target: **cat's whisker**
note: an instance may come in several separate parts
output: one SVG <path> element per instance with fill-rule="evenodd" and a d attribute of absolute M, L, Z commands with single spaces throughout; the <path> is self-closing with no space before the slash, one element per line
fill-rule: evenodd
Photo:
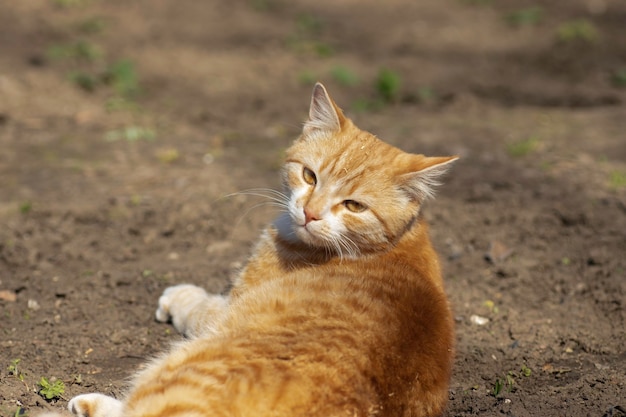
<path fill-rule="evenodd" d="M 246 216 L 253 210 L 260 207 L 276 207 L 283 211 L 289 211 L 289 200 L 288 196 L 281 192 L 270 188 L 253 188 L 251 189 L 243 190 L 225 195 L 220 198 L 224 199 L 242 195 L 255 197 L 259 197 L 269 200 L 254 205 L 250 207 L 241 215 L 239 217 L 235 223 L 234 229 L 236 229 Z"/>
<path fill-rule="evenodd" d="M 348 254 L 350 254 L 350 248 L 343 244 L 341 239 L 331 235 L 332 236 L 328 236 L 328 245 L 326 246 L 328 250 L 340 257 L 341 262 L 345 258 L 344 253 L 344 249 L 348 250 Z"/>
<path fill-rule="evenodd" d="M 287 210 L 288 206 L 282 202 L 266 201 L 254 205 L 250 207 L 242 214 L 238 218 L 233 228 L 234 231 L 249 213 L 255 209 L 261 207 L 276 207 L 283 211 Z"/>
<path fill-rule="evenodd" d="M 244 190 L 233 193 L 227 195 L 223 197 L 228 198 L 240 195 L 252 196 L 265 198 L 274 201 L 287 205 L 289 200 L 289 197 L 283 193 L 276 190 L 271 189 L 259 188 L 254 189 Z"/>
<path fill-rule="evenodd" d="M 351 258 L 357 257 L 359 253 L 358 246 L 353 240 L 348 237 L 344 235 L 342 235 L 338 240 L 340 244 L 346 251 Z"/>

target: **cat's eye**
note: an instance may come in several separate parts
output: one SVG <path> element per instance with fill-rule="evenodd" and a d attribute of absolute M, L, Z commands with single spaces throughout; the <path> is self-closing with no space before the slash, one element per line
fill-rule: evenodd
<path fill-rule="evenodd" d="M 317 181 L 317 180 L 316 176 L 314 172 L 308 168 L 305 167 L 303 170 L 303 178 L 306 183 L 310 185 L 316 185 Z"/>
<path fill-rule="evenodd" d="M 348 210 L 355 213 L 359 213 L 365 211 L 367 207 L 364 205 L 356 201 L 352 200 L 344 200 L 343 204 Z"/>

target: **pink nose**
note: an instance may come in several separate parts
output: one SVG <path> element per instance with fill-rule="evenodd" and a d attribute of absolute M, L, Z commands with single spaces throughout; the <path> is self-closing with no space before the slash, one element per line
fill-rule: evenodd
<path fill-rule="evenodd" d="M 320 220 L 320 219 L 319 215 L 307 208 L 304 208 L 305 221 L 305 225 L 311 222 L 311 221 L 315 221 Z"/>

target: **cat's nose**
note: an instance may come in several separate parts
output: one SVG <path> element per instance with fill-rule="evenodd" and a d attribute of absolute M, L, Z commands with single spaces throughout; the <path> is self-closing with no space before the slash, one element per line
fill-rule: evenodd
<path fill-rule="evenodd" d="M 319 214 L 318 214 L 306 207 L 304 209 L 305 221 L 305 225 L 311 222 L 311 221 L 315 221 L 320 220 L 320 218 Z"/>

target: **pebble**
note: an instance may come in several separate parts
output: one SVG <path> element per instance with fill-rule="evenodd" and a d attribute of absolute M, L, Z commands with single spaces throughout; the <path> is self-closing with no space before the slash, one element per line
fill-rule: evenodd
<path fill-rule="evenodd" d="M 489 321 L 489 319 L 488 318 L 476 315 L 471 315 L 470 318 L 471 323 L 481 326 L 482 326 L 488 323 Z"/>
<path fill-rule="evenodd" d="M 17 298 L 17 294 L 13 291 L 7 290 L 0 290 L 0 300 L 2 300 L 10 302 L 15 302 Z"/>

